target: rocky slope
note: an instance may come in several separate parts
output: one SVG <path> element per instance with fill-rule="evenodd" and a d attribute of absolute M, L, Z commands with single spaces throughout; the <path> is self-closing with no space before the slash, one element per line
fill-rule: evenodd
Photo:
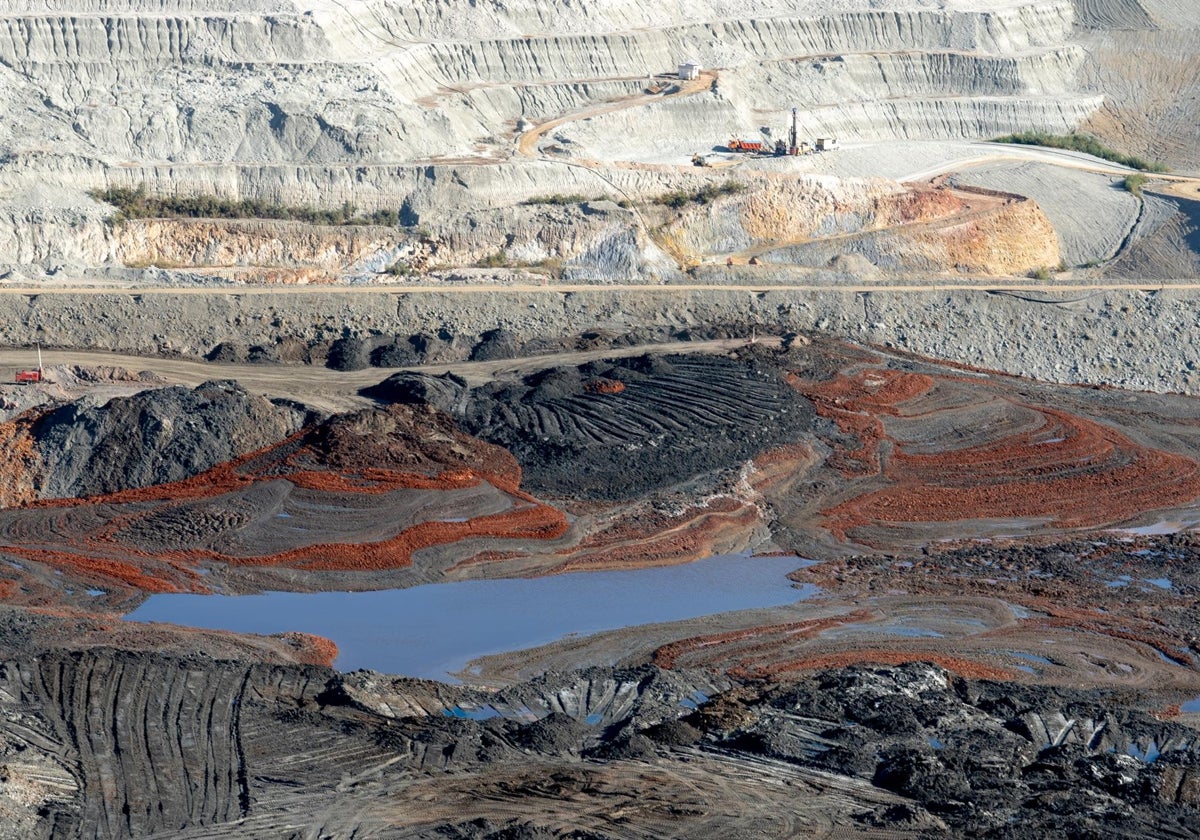
<path fill-rule="evenodd" d="M 34 409 L 1 427 L 16 450 L 23 453 L 26 463 L 7 466 L 13 480 L 6 482 L 0 505 L 9 506 L 38 499 L 74 498 L 177 481 L 290 436 L 309 418 L 301 407 L 275 403 L 248 393 L 233 381 L 210 382 L 194 390 L 181 387 L 154 389 L 94 406 L 85 400 L 47 409 Z"/>
<path fill-rule="evenodd" d="M 787 686 L 725 685 L 714 689 L 706 676 L 644 669 L 549 676 L 489 698 L 496 708 L 523 708 L 523 717 L 500 714 L 481 723 L 449 714 L 476 701 L 462 690 L 329 671 L 100 651 L 5 660 L 0 685 L 9 712 L 0 726 L 8 753 L 0 801 L 23 816 L 9 837 L 267 837 L 289 831 L 315 791 L 329 798 L 318 819 L 328 837 L 576 838 L 778 836 L 823 829 L 848 836 L 1029 838 L 1068 832 L 1077 837 L 1188 837 L 1197 832 L 1195 731 L 1154 717 L 1120 697 L 1078 690 L 1050 691 L 959 679 L 928 665 L 818 673 Z M 582 692 L 596 702 L 563 710 L 560 698 Z M 695 712 L 687 708 L 699 685 L 713 695 Z M 420 810 L 405 805 L 412 795 L 440 791 Z M 1157 760 L 1133 757 L 1153 749 Z"/>
<path fill-rule="evenodd" d="M 1088 121 L 1087 126 L 1115 143 L 1184 169 L 1194 169 L 1200 162 L 1197 152 L 1196 114 L 1200 103 L 1196 80 L 1200 54 L 1196 41 L 1197 21 L 1175 0 L 1088 0 L 1083 6 L 1082 21 L 1086 27 L 1081 40 L 1089 56 L 1082 73 L 1087 88 L 1105 93 L 1104 107 Z"/>
<path fill-rule="evenodd" d="M 21 116 L 0 126 L 0 181 L 13 197 L 0 210 L 0 241 L 11 243 L 9 264 L 37 283 L 60 270 L 104 280 L 164 278 L 140 270 L 200 267 L 222 279 L 297 282 L 370 278 L 399 261 L 428 264 L 415 228 L 433 232 L 444 247 L 432 264 L 466 265 L 504 249 L 513 262 L 577 263 L 583 276 L 602 280 L 657 279 L 671 266 L 636 219 L 608 210 L 599 214 L 521 210 L 519 201 L 561 193 L 624 201 L 645 199 L 693 180 L 686 157 L 767 125 L 779 137 L 796 105 L 802 138 L 837 136 L 845 142 L 985 138 L 1015 130 L 1068 131 L 1095 113 L 1111 80 L 1090 81 L 1106 64 L 1089 42 L 1125 18 L 1068 2 L 817 4 L 805 2 L 717 3 L 695 14 L 671 7 L 638 8 L 611 0 L 587 10 L 436 4 L 285 2 L 198 10 L 189 2 L 101 4 L 77 0 L 70 3 L 25 3 L 0 16 L 0 81 Z M 101 223 L 109 211 L 82 195 L 81 189 L 144 184 L 153 194 L 211 194 L 299 205 L 395 211 L 409 232 L 299 231 L 286 226 L 137 224 L 114 232 Z M 719 74 L 718 83 L 683 95 L 653 77 L 692 57 Z M 528 147 L 517 134 L 554 118 L 565 121 Z M 601 161 L 670 162 L 666 167 L 608 166 Z M 965 262 L 971 269 L 1015 271 L 1020 267 Z M 743 161 L 746 169 L 779 168 L 769 161 Z M 794 229 L 771 232 L 777 242 L 796 238 Z M 924 259 L 943 270 L 951 256 Z"/>
<path fill-rule="evenodd" d="M 822 330 L 846 338 L 1054 382 L 1105 385 L 1146 390 L 1200 393 L 1191 347 L 1200 339 L 1193 291 L 1162 286 L 1161 281 L 1132 282 L 1138 289 L 1074 290 L 1068 282 L 1028 291 L 1005 281 L 951 281 L 931 288 L 890 289 L 886 282 L 862 276 L 855 265 L 815 272 L 799 288 L 789 271 L 766 265 L 727 269 L 702 267 L 693 274 L 698 288 L 626 289 L 531 287 L 528 274 L 506 274 L 508 282 L 483 291 L 365 291 L 352 293 L 172 295 L 166 292 L 15 295 L 0 295 L 0 343 L 27 347 L 30 333 L 40 333 L 44 345 L 85 346 L 145 355 L 179 353 L 203 358 L 223 344 L 234 348 L 233 362 L 255 348 L 254 358 L 324 361 L 332 345 L 348 334 L 366 343 L 359 366 L 368 364 L 374 351 L 397 344 L 403 352 L 385 364 L 397 366 L 465 360 L 485 338 L 500 329 L 526 354 L 573 346 L 581 335 L 635 343 L 667 339 L 681 333 L 748 336 L 755 330 Z M 16 364 L 30 364 L 31 351 Z"/>

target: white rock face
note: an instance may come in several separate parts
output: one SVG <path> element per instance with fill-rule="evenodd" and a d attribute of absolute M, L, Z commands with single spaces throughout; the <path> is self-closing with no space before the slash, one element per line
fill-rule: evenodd
<path fill-rule="evenodd" d="M 725 95 L 681 101 L 684 116 L 711 117 L 711 100 L 728 103 L 729 118 L 710 127 L 717 137 L 750 112 L 837 105 L 848 114 L 815 118 L 805 126 L 868 136 L 975 136 L 1028 108 L 1035 118 L 1048 107 L 1036 98 L 1054 96 L 1063 106 L 1052 122 L 1068 122 L 1087 109 L 1091 100 L 1071 97 L 1077 54 L 1067 45 L 1074 17 L 1070 0 L 1033 3 L 940 3 L 898 0 L 882 10 L 865 1 L 761 0 L 749 3 L 601 3 L 331 2 L 148 0 L 19 0 L 0 12 L 0 87 L 18 107 L 4 121 L 1 140 L 10 154 L 71 151 L 112 165 L 143 163 L 330 166 L 405 161 L 473 154 L 490 139 L 503 147 L 518 118 L 537 120 L 640 91 L 645 77 L 671 69 L 685 55 L 720 70 Z M 936 102 L 966 95 L 1014 99 L 1008 106 L 982 104 L 978 114 Z M 855 104 L 882 99 L 915 101 L 891 106 L 879 122 L 854 114 Z M 630 116 L 633 131 L 625 144 L 634 149 L 653 124 Z"/>
<path fill-rule="evenodd" d="M 107 211 L 84 195 L 89 188 L 144 185 L 153 194 L 209 194 L 303 205 L 396 210 L 407 220 L 439 225 L 548 194 L 571 193 L 593 199 L 636 200 L 690 183 L 689 155 L 766 126 L 782 137 L 795 106 L 802 138 L 837 136 L 845 143 L 984 138 L 1019 129 L 1072 130 L 1096 111 L 1103 97 L 1078 87 L 1083 53 L 1076 43 L 1076 4 L 1070 0 L 709 0 L 638 3 L 627 0 L 355 0 L 7 0 L 0 13 L 0 168 L 0 265 L 106 266 L 129 261 L 117 237 L 100 224 Z M 638 228 L 600 236 L 593 226 L 556 244 L 517 229 L 515 250 L 529 259 L 574 259 L 588 253 L 611 279 L 661 275 L 661 267 L 639 264 L 653 249 Z M 692 58 L 716 73 L 715 83 L 673 96 L 647 82 Z M 529 147 L 518 146 L 517 130 L 564 119 Z M 464 254 L 491 241 L 477 233 Z"/>

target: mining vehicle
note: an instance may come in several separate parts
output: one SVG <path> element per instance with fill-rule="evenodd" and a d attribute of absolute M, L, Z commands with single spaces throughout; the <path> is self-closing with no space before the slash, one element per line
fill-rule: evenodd
<path fill-rule="evenodd" d="M 793 108 L 788 140 L 786 141 L 780 137 L 772 146 L 766 142 L 743 140 L 735 138 L 729 141 L 728 148 L 734 152 L 780 156 L 795 156 L 801 154 L 801 145 L 798 140 L 797 109 Z M 807 152 L 807 144 L 804 145 Z"/>
<path fill-rule="evenodd" d="M 727 145 L 730 151 L 737 152 L 755 154 L 767 153 L 767 147 L 765 143 L 760 141 L 751 141 L 734 138 L 729 141 Z"/>
<path fill-rule="evenodd" d="M 36 369 L 24 370 L 18 370 L 15 377 L 16 384 L 36 384 L 43 381 L 43 372 L 42 359 L 39 344 L 38 349 L 38 366 Z"/>

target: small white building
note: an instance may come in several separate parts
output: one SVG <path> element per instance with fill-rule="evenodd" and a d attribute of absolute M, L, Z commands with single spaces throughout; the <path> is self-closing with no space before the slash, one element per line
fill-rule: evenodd
<path fill-rule="evenodd" d="M 690 60 L 678 66 L 678 78 L 681 80 L 698 80 L 702 67 L 699 62 L 694 60 Z"/>

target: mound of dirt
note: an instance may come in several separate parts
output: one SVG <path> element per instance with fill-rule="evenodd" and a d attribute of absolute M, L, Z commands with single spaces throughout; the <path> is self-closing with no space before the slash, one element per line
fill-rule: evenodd
<path fill-rule="evenodd" d="M 554 712 L 540 720 L 518 727 L 512 736 L 513 742 L 522 747 L 543 754 L 559 754 L 578 751 L 581 745 L 594 730 L 572 717 L 561 712 Z"/>
<path fill-rule="evenodd" d="M 1163 836 L 1168 824 L 1181 836 L 1193 836 L 1200 826 L 1195 793 L 1179 791 L 1179 779 L 1195 777 L 1199 763 L 1193 750 L 1194 730 L 1159 720 L 1096 691 L 1060 690 L 993 682 L 957 680 L 932 664 L 914 663 L 892 668 L 852 668 L 813 675 L 792 686 L 776 687 L 756 704 L 760 720 L 724 739 L 732 749 L 866 779 L 874 785 L 907 798 L 907 823 L 946 824 L 954 836 L 1024 838 L 1052 836 L 1099 837 Z M 862 815 L 869 824 L 880 816 Z"/>
<path fill-rule="evenodd" d="M 502 330 L 493 330 L 483 334 L 476 344 L 469 337 L 420 333 L 412 335 L 345 337 L 333 342 L 325 359 L 325 365 L 330 368 L 343 371 L 361 370 L 369 366 L 388 368 L 462 361 L 468 358 L 475 360 L 488 360 L 514 357 L 522 354 L 522 346 L 513 334 Z"/>
<path fill-rule="evenodd" d="M 465 431 L 510 450 L 520 462 L 530 492 L 598 499 L 625 499 L 684 483 L 705 474 L 732 467 L 771 447 L 798 440 L 810 430 L 813 416 L 811 404 L 786 384 L 777 361 L 750 352 L 739 359 L 697 355 L 651 356 L 545 369 L 521 378 L 504 379 L 467 391 L 459 378 L 400 374 L 363 393 L 385 402 L 426 402 L 456 416 Z"/>
<path fill-rule="evenodd" d="M 384 403 L 396 403 L 410 405 L 428 404 L 448 414 L 461 415 L 466 409 L 467 381 L 448 373 L 438 376 L 415 373 L 402 372 L 392 376 L 377 385 L 364 389 L 361 394 Z"/>
<path fill-rule="evenodd" d="M 599 499 L 625 499 L 686 483 L 702 475 L 734 466 L 768 448 L 798 440 L 810 430 L 813 416 L 810 403 L 787 385 L 778 367 L 753 355 L 742 359 L 689 355 L 665 357 L 644 357 L 610 363 L 592 363 L 573 370 L 555 369 L 518 382 L 495 383 L 472 391 L 463 423 L 471 433 L 508 448 L 523 466 L 528 486 L 535 492 Z"/>
<path fill-rule="evenodd" d="M 233 381 L 210 381 L 193 390 L 182 386 L 145 391 L 130 397 L 112 399 L 101 407 L 79 400 L 46 413 L 30 429 L 43 466 L 44 482 L 38 495 L 42 498 L 64 498 L 95 495 L 186 479 L 218 464 L 279 441 L 299 430 L 308 419 L 303 411 L 291 404 L 278 404 L 250 393 Z"/>
<path fill-rule="evenodd" d="M 473 361 L 488 361 L 515 357 L 521 354 L 521 342 L 517 336 L 509 330 L 495 329 L 482 334 L 480 342 L 473 349 L 469 358 Z"/>
<path fill-rule="evenodd" d="M 470 438 L 460 432 L 447 415 L 427 406 L 393 406 L 386 409 L 368 409 L 334 417 L 312 430 L 304 439 L 306 450 L 314 462 L 324 468 L 342 471 L 397 470 L 435 476 L 444 471 L 471 469 L 497 476 L 503 476 L 515 484 L 519 479 L 519 472 L 508 453 Z"/>

